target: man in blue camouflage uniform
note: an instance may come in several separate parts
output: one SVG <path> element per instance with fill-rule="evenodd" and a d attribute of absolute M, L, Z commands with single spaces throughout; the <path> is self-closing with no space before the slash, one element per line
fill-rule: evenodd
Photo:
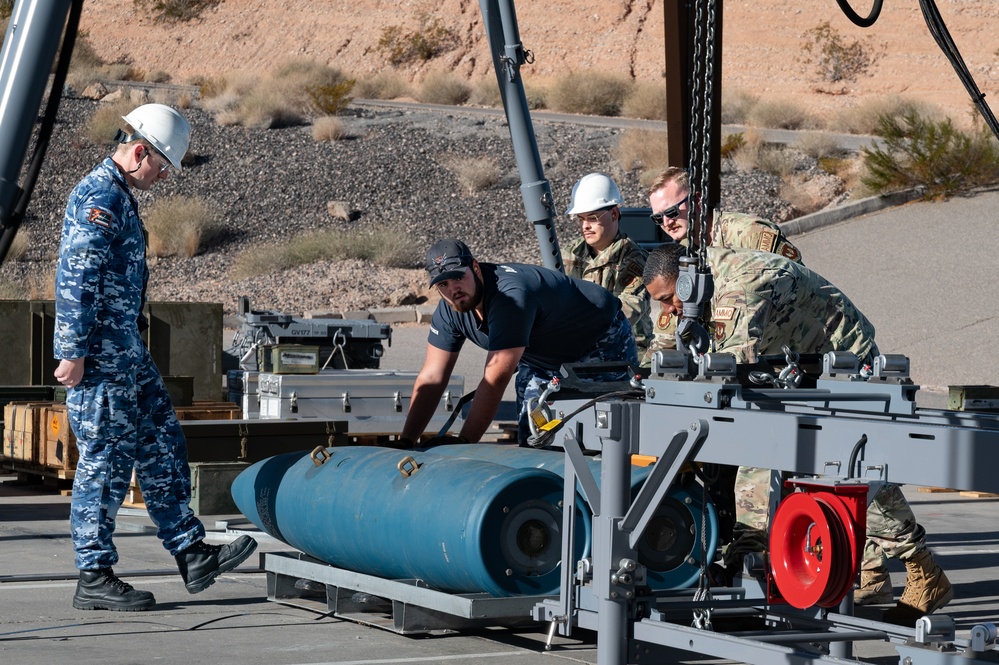
<path fill-rule="evenodd" d="M 705 253 L 714 282 L 711 320 L 716 350 L 734 355 L 739 363 L 754 363 L 762 355 L 779 353 L 784 345 L 799 353 L 823 353 L 834 350 L 851 351 L 864 361 L 878 355 L 874 327 L 843 293 L 820 275 L 789 259 L 770 252 L 709 247 Z M 884 620 L 911 627 L 920 616 L 939 610 L 953 598 L 953 587 L 926 545 L 925 530 L 919 525 L 899 486 L 889 483 L 878 489 L 867 510 L 867 535 L 858 603 L 891 602 L 893 597 L 885 557 L 895 557 L 904 562 L 907 572 L 906 585 L 898 604 L 886 612 Z M 765 549 L 768 521 L 769 469 L 740 469 L 738 515 L 742 529 L 732 546 L 743 551 Z M 650 294 L 671 315 L 683 311 L 676 289 L 680 258 L 685 250 L 680 245 L 664 245 L 651 252 L 643 279 Z"/>
<path fill-rule="evenodd" d="M 125 497 L 134 468 L 148 511 L 165 548 L 175 557 L 189 593 L 198 593 L 212 584 L 217 575 L 235 567 L 253 552 L 257 543 L 246 535 L 226 546 L 204 544 L 205 530 L 190 508 L 191 482 L 185 439 L 161 377 L 139 335 L 146 325 L 142 312 L 148 276 L 145 233 L 131 189 L 147 190 L 167 176 L 170 168 L 179 170 L 191 136 L 188 122 L 175 109 L 159 104 L 146 104 L 122 118 L 130 127 L 117 135 L 118 148 L 83 179 L 71 193 L 66 209 L 56 276 L 56 317 L 54 348 L 59 363 L 53 375 L 67 388 L 68 418 L 77 439 L 79 460 L 75 473 L 70 523 L 80 578 L 73 601 L 74 608 L 131 611 L 150 609 L 156 601 L 150 592 L 137 590 L 117 577 L 112 568 L 119 559 L 112 539 L 116 515 Z"/>
<path fill-rule="evenodd" d="M 528 443 L 526 403 L 538 394 L 538 385 L 556 376 L 562 363 L 609 361 L 637 364 L 637 352 L 630 324 L 621 309 L 620 300 L 603 287 L 544 267 L 522 264 L 494 264 L 476 261 L 465 243 L 450 238 L 435 243 L 426 254 L 426 269 L 442 297 L 431 322 L 426 358 L 414 385 L 409 413 L 401 435 L 404 441 L 417 442 L 435 411 L 466 339 L 488 351 L 483 377 L 476 388 L 474 400 L 457 439 L 465 441 L 479 441 L 494 418 L 507 385 L 515 373 L 521 431 L 521 445 Z M 628 379 L 627 370 L 587 377 L 603 381 Z M 431 440 L 428 445 L 450 442 Z"/>

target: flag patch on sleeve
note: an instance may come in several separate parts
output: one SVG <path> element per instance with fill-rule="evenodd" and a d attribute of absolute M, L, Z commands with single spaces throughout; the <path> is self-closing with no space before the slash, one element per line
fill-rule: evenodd
<path fill-rule="evenodd" d="M 91 208 L 87 217 L 88 221 L 104 228 L 110 228 L 112 221 L 112 217 L 110 213 L 104 210 L 97 208 Z"/>

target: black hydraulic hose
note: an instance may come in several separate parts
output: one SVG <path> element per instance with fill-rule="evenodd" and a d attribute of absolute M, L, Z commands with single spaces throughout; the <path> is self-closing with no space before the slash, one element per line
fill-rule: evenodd
<path fill-rule="evenodd" d="M 25 174 L 24 185 L 6 226 L 0 236 L 0 265 L 2 265 L 24 216 L 40 172 L 51 137 L 68 72 L 78 30 L 84 0 L 72 0 L 62 45 L 53 78 L 45 113 L 41 122 L 35 147 L 29 166 Z"/>
<path fill-rule="evenodd" d="M 984 120 L 995 136 L 999 139 L 999 123 L 986 102 L 984 93 L 980 91 L 955 44 L 933 0 L 920 0 L 920 6 L 927 26 L 931 34 L 954 68 L 958 76 Z"/>
<path fill-rule="evenodd" d="M 860 452 L 865 448 L 868 438 L 866 434 L 863 434 L 851 451 L 848 462 L 847 474 L 847 478 L 851 479 L 856 477 L 855 472 L 855 468 Z"/>
<path fill-rule="evenodd" d="M 837 0 L 837 3 L 846 16 L 855 24 L 860 27 L 866 28 L 872 26 L 877 20 L 880 14 L 884 0 L 875 0 L 870 12 L 867 17 L 862 17 L 854 11 L 848 0 Z"/>

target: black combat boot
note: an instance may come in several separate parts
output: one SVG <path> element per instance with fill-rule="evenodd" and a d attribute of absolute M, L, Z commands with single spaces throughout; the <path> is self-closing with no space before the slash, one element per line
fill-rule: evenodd
<path fill-rule="evenodd" d="M 234 568 L 244 561 L 256 548 L 257 542 L 248 536 L 242 536 L 233 542 L 222 546 L 205 544 L 202 540 L 193 544 L 175 556 L 181 574 L 186 584 L 187 590 L 192 594 L 200 592 L 212 585 L 218 575 Z"/>
<path fill-rule="evenodd" d="M 147 591 L 139 591 L 117 577 L 111 568 L 94 570 L 81 570 L 77 589 L 73 599 L 73 608 L 84 610 L 102 609 L 116 611 L 140 611 L 152 608 L 155 603 L 154 595 Z"/>

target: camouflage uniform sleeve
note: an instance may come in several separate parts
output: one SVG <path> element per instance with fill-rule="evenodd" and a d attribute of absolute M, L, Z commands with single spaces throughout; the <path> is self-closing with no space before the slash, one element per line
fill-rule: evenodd
<path fill-rule="evenodd" d="M 712 318 L 714 328 L 716 348 L 719 352 L 732 353 L 739 362 L 750 363 L 756 362 L 759 355 L 770 353 L 785 332 L 782 326 L 771 322 L 772 318 L 791 304 L 797 291 L 797 285 L 792 277 L 786 274 L 770 272 L 752 275 L 740 283 L 730 284 L 731 289 L 715 297 Z"/>
<path fill-rule="evenodd" d="M 618 282 L 615 286 L 615 290 L 622 304 L 622 309 L 632 327 L 640 359 L 646 350 L 652 333 L 650 315 L 650 297 L 644 285 L 642 277 L 644 266 L 644 257 L 638 254 L 629 257 L 628 261 L 617 276 Z"/>
<path fill-rule="evenodd" d="M 98 317 L 104 268 L 111 244 L 121 222 L 111 212 L 111 202 L 97 192 L 79 195 L 67 208 L 57 265 L 55 290 L 56 316 L 54 339 L 54 351 L 57 359 L 72 359 L 87 356 L 88 339 L 99 324 Z"/>
<path fill-rule="evenodd" d="M 660 302 L 650 302 L 651 337 L 646 352 L 641 357 L 641 367 L 650 369 L 652 356 L 657 350 L 675 350 L 676 316 L 662 312 Z"/>

